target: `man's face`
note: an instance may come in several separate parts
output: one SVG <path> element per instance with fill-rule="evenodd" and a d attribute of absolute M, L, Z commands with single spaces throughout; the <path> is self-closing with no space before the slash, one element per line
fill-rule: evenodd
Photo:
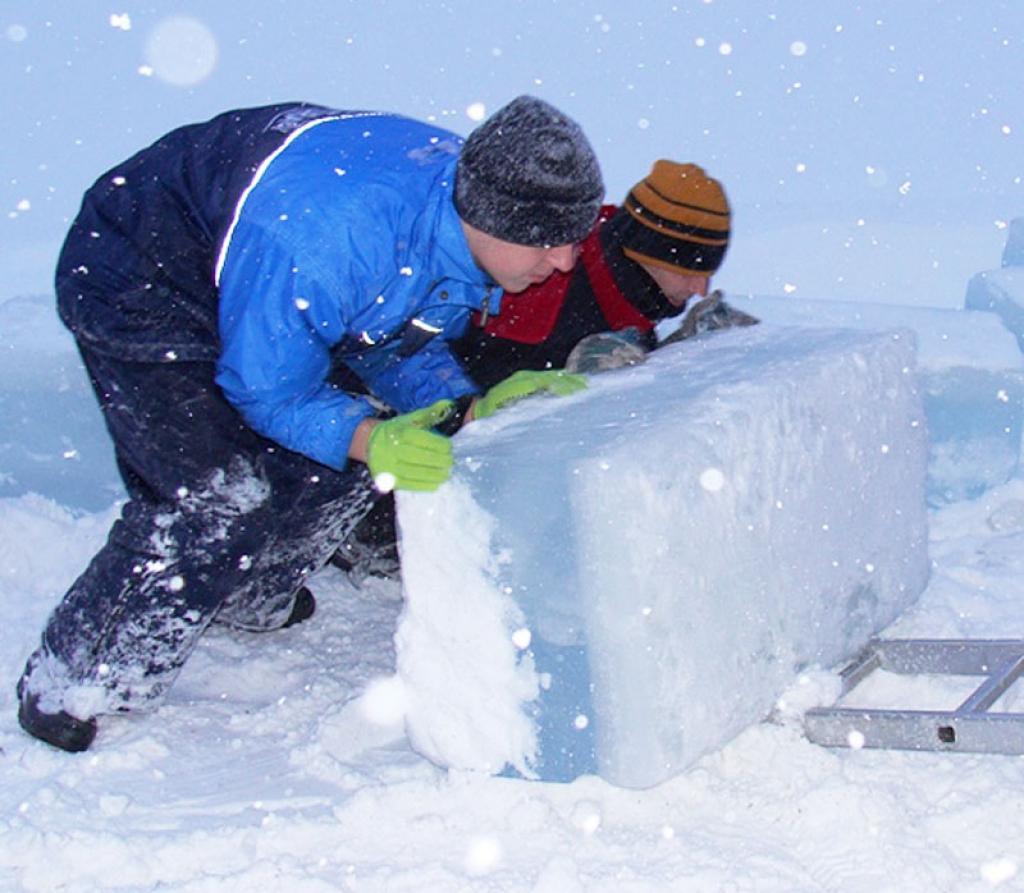
<path fill-rule="evenodd" d="M 667 299 L 674 307 L 682 308 L 692 295 L 707 296 L 710 286 L 710 275 L 706 275 L 670 270 L 666 268 L 642 262 L 641 266 L 654 281 Z"/>
<path fill-rule="evenodd" d="M 575 245 L 533 247 L 502 241 L 462 221 L 462 225 L 474 260 L 479 267 L 489 274 L 492 279 L 508 293 L 516 293 L 545 280 L 556 270 L 567 272 L 574 266 L 577 254 Z"/>

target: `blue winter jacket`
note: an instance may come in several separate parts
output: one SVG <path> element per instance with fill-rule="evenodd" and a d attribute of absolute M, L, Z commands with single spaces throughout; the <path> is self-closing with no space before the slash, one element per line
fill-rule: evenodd
<path fill-rule="evenodd" d="M 333 354 L 354 372 L 376 396 L 401 412 L 477 390 L 448 351 L 447 341 L 464 332 L 469 315 L 487 299 L 493 310 L 501 294 L 471 257 L 452 198 L 459 140 L 450 133 L 401 117 L 360 115 L 316 120 L 301 128 L 264 167 L 242 202 L 221 250 L 219 323 L 222 342 L 216 382 L 255 430 L 332 467 L 341 467 L 356 424 L 376 411 L 364 397 L 353 397 L 327 382 Z"/>
<path fill-rule="evenodd" d="M 366 112 L 340 112 L 299 103 L 227 113 L 204 124 L 179 129 L 104 175 L 87 194 L 58 263 L 58 304 L 62 317 L 84 345 L 131 360 L 169 362 L 214 359 L 217 384 L 251 427 L 268 438 L 334 468 L 343 468 L 354 427 L 377 411 L 365 397 L 331 384 L 339 365 L 358 377 L 373 395 L 400 412 L 477 390 L 447 350 L 447 341 L 463 332 L 470 313 L 485 305 L 496 313 L 502 293 L 472 261 L 452 199 L 459 137 L 447 131 L 398 116 Z"/>

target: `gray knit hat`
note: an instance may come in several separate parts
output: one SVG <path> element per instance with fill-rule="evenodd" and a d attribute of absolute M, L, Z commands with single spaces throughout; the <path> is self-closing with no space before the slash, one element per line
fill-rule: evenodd
<path fill-rule="evenodd" d="M 455 188 L 455 206 L 463 221 L 498 239 L 527 246 L 563 245 L 582 240 L 594 226 L 605 191 L 598 162 L 589 141 L 577 123 L 550 104 L 526 94 L 505 105 L 469 135 L 458 160 Z"/>

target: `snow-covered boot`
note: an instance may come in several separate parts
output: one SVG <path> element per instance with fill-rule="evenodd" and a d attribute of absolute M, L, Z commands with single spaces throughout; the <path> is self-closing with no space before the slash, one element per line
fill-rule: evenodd
<path fill-rule="evenodd" d="M 53 746 L 69 752 L 79 752 L 87 750 L 92 743 L 97 732 L 97 723 L 95 718 L 84 720 L 74 717 L 62 710 L 55 713 L 49 713 L 42 710 L 39 705 L 39 695 L 25 692 L 24 680 L 20 680 L 17 687 L 19 702 L 18 720 L 21 726 L 28 734 Z"/>

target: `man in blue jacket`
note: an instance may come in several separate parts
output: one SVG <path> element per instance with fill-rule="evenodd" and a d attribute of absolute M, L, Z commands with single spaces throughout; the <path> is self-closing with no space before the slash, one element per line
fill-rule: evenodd
<path fill-rule="evenodd" d="M 302 581 L 324 563 L 375 500 L 374 487 L 431 490 L 447 479 L 452 461 L 446 431 L 536 391 L 568 393 L 583 383 L 560 373 L 523 373 L 480 394 L 446 347 L 474 312 L 498 313 L 503 292 L 517 292 L 573 265 L 575 248 L 596 220 L 604 189 L 594 153 L 576 122 L 541 100 L 523 95 L 504 107 L 463 141 L 452 133 L 396 115 L 295 104 L 235 111 L 172 132 L 101 177 L 86 194 L 58 261 L 56 283 L 60 316 L 74 334 L 107 423 L 129 498 L 103 547 L 53 612 L 18 684 L 19 720 L 28 733 L 70 752 L 89 748 L 97 731 L 96 716 L 156 706 L 211 621 L 257 632 L 289 626 L 311 615 L 316 604 Z M 344 380 L 359 381 L 361 394 L 344 390 Z"/>

